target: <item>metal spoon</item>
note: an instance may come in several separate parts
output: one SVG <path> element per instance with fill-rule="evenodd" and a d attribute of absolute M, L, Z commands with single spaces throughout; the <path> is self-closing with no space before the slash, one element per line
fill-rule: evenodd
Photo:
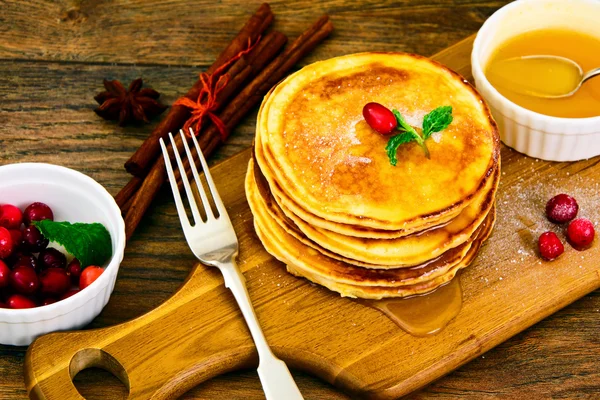
<path fill-rule="evenodd" d="M 573 82 L 578 82 L 571 91 L 565 93 L 553 94 L 546 93 L 528 88 L 523 88 L 523 92 L 526 94 L 547 98 L 562 98 L 571 96 L 578 91 L 581 86 L 587 81 L 596 76 L 600 75 L 600 68 L 593 69 L 584 74 L 583 70 L 579 64 L 572 60 L 564 57 L 547 55 L 534 55 L 530 56 L 517 57 L 523 59 L 551 60 L 558 61 L 571 65 L 578 71 L 578 79 Z"/>

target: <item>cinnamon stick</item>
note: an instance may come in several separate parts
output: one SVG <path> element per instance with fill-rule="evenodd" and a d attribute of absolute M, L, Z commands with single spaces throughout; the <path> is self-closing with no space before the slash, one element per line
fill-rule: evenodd
<path fill-rule="evenodd" d="M 144 142 L 125 164 L 126 170 L 136 176 L 143 177 L 157 157 L 160 152 L 159 139 L 180 128 L 190 116 L 190 112 L 187 107 L 179 106 L 172 106 L 166 116 L 156 127 Z M 255 42 L 262 33 L 268 28 L 274 17 L 269 5 L 267 3 L 263 3 L 256 12 L 247 22 L 237 35 L 227 47 L 218 57 L 214 63 L 208 68 L 207 73 L 212 73 L 247 46 L 249 41 Z M 198 80 L 185 96 L 195 101 L 198 97 L 201 88 L 201 84 Z"/>
<path fill-rule="evenodd" d="M 331 33 L 333 26 L 325 15 L 294 41 L 286 51 L 274 60 L 244 88 L 224 110 L 219 116 L 230 130 L 254 107 L 273 85 L 277 83 L 298 61 Z M 160 188 L 166 179 L 166 172 L 163 158 L 159 158 L 154 164 L 133 199 L 125 217 L 126 237 L 130 238 Z M 220 137 L 216 127 L 212 126 L 199 138 L 203 153 L 207 158 L 220 143 Z M 179 151 L 183 151 L 183 144 L 178 134 L 176 140 L 176 145 Z"/>
<path fill-rule="evenodd" d="M 229 72 L 235 75 L 217 96 L 217 101 L 220 109 L 234 93 L 236 93 L 247 79 L 255 75 L 265 67 L 275 56 L 288 40 L 284 34 L 274 31 L 266 35 L 252 52 L 238 60 L 231 68 Z M 130 200 L 135 194 L 143 182 L 142 178 L 133 176 L 127 184 L 114 198 L 125 216 L 132 202 Z M 180 125 L 177 129 L 181 128 Z"/>
<path fill-rule="evenodd" d="M 133 177 L 119 192 L 114 198 L 119 208 L 123 211 L 125 205 L 135 194 L 141 185 L 144 179 L 137 177 Z"/>
<path fill-rule="evenodd" d="M 260 41 L 255 49 L 246 56 L 242 57 L 232 66 L 228 72 L 232 77 L 225 87 L 217 96 L 217 107 L 215 111 L 216 113 L 225 106 L 230 98 L 240 90 L 248 78 L 253 77 L 265 68 L 265 67 L 277 54 L 283 47 L 287 41 L 287 37 L 283 34 L 277 31 L 273 31 L 268 34 Z"/>
<path fill-rule="evenodd" d="M 255 49 L 232 65 L 228 72 L 233 77 L 217 97 L 217 112 L 226 103 L 228 99 L 238 91 L 246 80 L 259 72 L 279 51 L 287 42 L 287 38 L 284 34 L 274 31 L 266 35 L 258 44 Z M 143 182 L 142 178 L 134 175 L 126 185 L 115 197 L 117 204 L 125 215 L 131 203 L 129 200 L 133 197 Z M 154 138 L 150 137 L 146 142 L 149 147 L 149 140 L 156 140 L 158 145 L 159 136 Z M 173 132 L 181 128 L 182 124 L 173 129 Z"/>

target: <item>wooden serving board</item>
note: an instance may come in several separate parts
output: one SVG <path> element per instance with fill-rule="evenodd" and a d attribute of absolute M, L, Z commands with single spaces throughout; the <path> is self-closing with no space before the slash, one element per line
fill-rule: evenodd
<path fill-rule="evenodd" d="M 245 199 L 243 180 L 250 152 L 246 151 L 216 166 L 212 171 L 240 239 L 239 263 L 246 277 L 249 291 L 268 340 L 275 352 L 293 368 L 309 371 L 348 393 L 373 399 L 394 399 L 426 385 L 600 286 L 600 246 L 597 240 L 589 250 L 578 252 L 566 244 L 566 252 L 555 262 L 541 262 L 535 251 L 538 235 L 549 228 L 561 233 L 565 227 L 551 225 L 544 217 L 544 203 L 558 192 L 572 193 L 580 202 L 580 215 L 590 217 L 598 226 L 600 210 L 597 205 L 600 165 L 599 159 L 570 163 L 552 163 L 531 159 L 507 148 L 502 149 L 502 179 L 497 198 L 498 219 L 495 229 L 474 263 L 462 273 L 463 308 L 457 317 L 438 335 L 417 338 L 406 333 L 378 311 L 287 274 L 283 265 L 266 253 L 254 232 L 251 214 Z M 71 379 L 82 369 L 92 366 L 107 368 L 122 379 L 130 391 L 130 399 L 163 399 L 176 397 L 203 381 L 229 371 L 257 366 L 257 357 L 249 333 L 232 295 L 225 289 L 218 270 L 198 264 L 178 292 L 158 308 L 132 321 L 104 329 L 50 334 L 37 339 L 28 349 L 25 366 L 26 385 L 31 399 L 81 399 Z M 469 59 L 473 38 L 469 38 L 433 57 L 470 79 Z"/>

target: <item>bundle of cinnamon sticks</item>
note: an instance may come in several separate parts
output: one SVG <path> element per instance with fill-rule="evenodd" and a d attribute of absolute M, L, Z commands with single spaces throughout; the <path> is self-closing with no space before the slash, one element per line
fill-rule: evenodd
<path fill-rule="evenodd" d="M 223 89 L 217 93 L 214 112 L 223 123 L 227 132 L 231 132 L 243 118 L 261 101 L 265 94 L 285 76 L 291 68 L 328 36 L 333 31 L 333 26 L 326 15 L 322 17 L 281 52 L 287 41 L 287 37 L 282 33 L 275 31 L 264 34 L 274 17 L 269 5 L 265 3 L 251 17 L 237 35 L 206 72 L 210 74 L 229 74 Z M 175 133 L 182 128 L 191 116 L 191 110 L 183 105 L 175 105 L 171 107 L 168 113 L 139 148 L 125 164 L 125 168 L 134 176 L 114 198 L 124 214 L 127 240 L 132 235 L 167 177 L 163 158 L 161 154 L 159 140 L 168 136 L 169 132 Z M 195 132 L 205 157 L 209 156 L 224 140 L 221 132 L 216 125 L 207 118 L 202 123 L 200 132 Z M 196 103 L 202 92 L 203 82 L 199 79 L 184 96 Z M 226 63 L 247 48 L 252 43 L 252 48 L 228 67 Z M 179 135 L 174 135 L 179 152 L 183 150 L 183 143 Z"/>

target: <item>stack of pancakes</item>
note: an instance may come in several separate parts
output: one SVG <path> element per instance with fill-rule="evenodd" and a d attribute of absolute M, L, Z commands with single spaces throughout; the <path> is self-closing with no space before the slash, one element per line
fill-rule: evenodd
<path fill-rule="evenodd" d="M 287 265 L 287 270 L 346 296 L 372 299 L 409 296 L 429 292 L 448 282 L 474 259 L 483 241 L 489 236 L 495 219 L 494 201 L 500 174 L 498 131 L 487 107 L 475 90 L 457 74 L 424 57 L 398 53 L 362 53 L 322 61 L 303 68 L 275 87 L 264 99 L 258 117 L 255 144 L 246 179 L 246 193 L 253 214 L 256 232 L 267 251 Z M 452 105 L 454 121 L 446 129 L 427 140 L 430 158 L 414 142 L 399 146 L 397 166 L 391 166 L 385 148 L 389 137 L 378 134 L 363 120 L 362 109 L 368 102 L 376 102 L 401 113 L 410 125 L 419 129 L 425 114 L 440 106 Z"/>

